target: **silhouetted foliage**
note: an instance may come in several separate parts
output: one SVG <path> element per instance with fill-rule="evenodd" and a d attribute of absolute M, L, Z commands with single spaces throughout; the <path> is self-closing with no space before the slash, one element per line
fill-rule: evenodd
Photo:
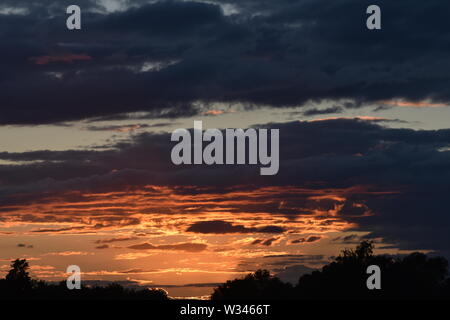
<path fill-rule="evenodd" d="M 287 299 L 291 297 L 292 289 L 292 285 L 283 282 L 279 279 L 271 275 L 269 271 L 265 270 L 258 270 L 254 273 L 249 274 L 242 279 L 237 279 L 229 281 L 215 289 L 211 297 L 212 300 L 217 300 L 236 299 L 240 300 L 265 299 Z"/>
<path fill-rule="evenodd" d="M 8 273 L 5 278 L 5 285 L 10 293 L 11 294 L 23 294 L 31 290 L 32 286 L 32 281 L 30 277 L 28 272 L 29 266 L 28 262 L 24 259 L 17 259 L 11 262 L 11 269 Z"/>
<path fill-rule="evenodd" d="M 326 265 L 320 270 L 301 276 L 296 286 L 283 282 L 266 270 L 258 270 L 242 278 L 228 281 L 214 289 L 211 300 L 265 300 L 310 299 L 388 299 L 450 299 L 450 278 L 448 278 L 448 261 L 442 257 L 429 257 L 424 254 L 416 252 L 405 256 L 373 255 L 374 245 L 369 241 L 363 241 L 354 249 L 346 249 L 330 263 Z M 65 280 L 56 285 L 31 279 L 28 272 L 29 266 L 26 260 L 17 259 L 11 263 L 11 269 L 4 279 L 0 280 L 0 299 L 65 299 L 94 300 L 109 299 L 142 300 L 168 300 L 167 292 L 160 289 L 132 289 L 126 288 L 117 283 L 113 283 L 105 287 L 96 286 L 92 287 L 84 286 L 79 290 L 68 290 Z M 367 267 L 371 265 L 378 265 L 381 270 L 381 290 L 368 290 L 366 283 L 368 276 Z"/>
<path fill-rule="evenodd" d="M 91 287 L 83 286 L 78 290 L 68 290 L 65 280 L 57 284 L 49 284 L 44 281 L 31 279 L 28 272 L 29 266 L 27 261 L 17 259 L 11 263 L 11 269 L 4 279 L 0 280 L 0 300 L 8 299 L 12 300 L 21 299 L 32 299 L 79 300 L 105 300 L 109 299 L 126 300 L 169 300 L 166 291 L 159 289 L 131 289 L 125 288 L 119 284 L 113 283 L 103 287 L 97 286 Z"/>
<path fill-rule="evenodd" d="M 21 259 L 17 259 L 11 263 L 11 267 L 12 269 L 7 274 L 5 279 L 9 281 L 19 281 L 30 282 L 31 280 L 28 273 L 29 265 L 26 259 L 20 260 Z"/>
<path fill-rule="evenodd" d="M 330 263 L 326 265 L 320 270 L 301 276 L 295 288 L 285 284 L 275 277 L 270 275 L 268 271 L 258 270 L 255 274 L 250 274 L 244 278 L 230 281 L 216 288 L 211 297 L 213 300 L 228 299 L 361 299 L 421 299 L 450 298 L 450 281 L 448 277 L 448 261 L 442 257 L 428 257 L 424 254 L 416 252 L 404 257 L 395 257 L 387 255 L 373 255 L 374 245 L 369 241 L 363 241 L 354 249 L 346 249 Z M 381 290 L 368 290 L 366 283 L 368 278 L 367 269 L 369 265 L 378 265 L 381 270 Z"/>
<path fill-rule="evenodd" d="M 332 262 L 324 266 L 321 271 L 315 271 L 300 278 L 296 290 L 296 296 L 300 298 L 361 299 L 369 299 L 378 298 L 389 299 L 420 298 L 434 298 L 448 296 L 444 281 L 448 273 L 448 263 L 446 259 L 441 257 L 428 257 L 421 253 L 416 252 L 402 258 L 385 255 L 373 255 L 373 242 L 364 241 L 354 250 L 345 250 Z M 366 272 L 369 265 L 378 265 L 381 270 L 381 290 L 368 290 L 366 283 L 369 276 Z"/>

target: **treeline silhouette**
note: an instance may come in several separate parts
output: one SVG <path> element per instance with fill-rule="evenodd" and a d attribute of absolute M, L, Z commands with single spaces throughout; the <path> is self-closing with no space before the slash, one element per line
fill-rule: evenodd
<path fill-rule="evenodd" d="M 229 281 L 215 288 L 211 296 L 211 300 L 290 300 L 327 299 L 331 300 L 354 299 L 450 299 L 450 279 L 448 275 L 448 261 L 442 257 L 428 257 L 424 254 L 415 252 L 404 257 L 373 254 L 374 244 L 368 241 L 363 241 L 354 249 L 346 249 L 330 263 L 326 265 L 320 270 L 308 274 L 302 275 L 296 285 L 284 282 L 272 275 L 266 270 L 258 270 L 242 278 Z M 11 269 L 4 279 L 0 279 L 0 299 L 60 299 L 100 300 L 104 299 L 137 300 L 154 300 L 158 301 L 169 300 L 166 291 L 159 289 L 130 289 L 116 283 L 105 286 L 84 286 L 79 290 L 68 290 L 65 280 L 56 285 L 33 279 L 29 276 L 29 263 L 25 260 L 17 259 L 11 263 Z M 368 290 L 366 283 L 368 276 L 366 268 L 371 265 L 378 265 L 381 270 L 381 290 Z"/>
<path fill-rule="evenodd" d="M 416 252 L 403 257 L 395 257 L 387 255 L 373 255 L 374 246 L 372 241 L 362 241 L 355 250 L 349 249 L 343 250 L 341 254 L 320 270 L 301 276 L 295 286 L 284 282 L 273 276 L 266 270 L 259 270 L 242 278 L 229 281 L 215 289 L 211 297 L 212 300 L 249 300 L 256 299 L 279 300 L 293 299 L 297 300 L 318 299 L 340 300 L 345 299 L 450 299 L 450 280 L 448 276 L 448 261 L 442 257 L 428 257 L 424 254 Z M 368 278 L 367 269 L 369 265 L 378 265 L 381 270 L 381 290 L 368 290 L 366 283 Z"/>
<path fill-rule="evenodd" d="M 26 260 L 17 259 L 11 263 L 11 269 L 8 273 L 5 278 L 0 280 L 0 299 L 7 300 L 27 299 L 46 300 L 108 300 L 112 299 L 129 300 L 169 300 L 166 291 L 159 289 L 133 289 L 125 288 L 119 284 L 113 283 L 106 286 L 81 286 L 81 289 L 68 290 L 66 281 L 62 281 L 58 284 L 50 284 L 44 281 L 31 279 L 29 275 L 29 265 Z"/>

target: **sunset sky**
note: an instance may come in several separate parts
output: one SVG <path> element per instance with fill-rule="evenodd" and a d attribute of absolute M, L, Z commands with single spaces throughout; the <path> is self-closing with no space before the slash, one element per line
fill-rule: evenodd
<path fill-rule="evenodd" d="M 142 0 L 1 0 L 0 9 L 0 274 L 3 278 L 13 258 L 26 258 L 30 263 L 32 277 L 50 281 L 64 280 L 67 265 L 80 265 L 83 280 L 121 281 L 125 284 L 165 288 L 172 297 L 201 297 L 209 295 L 214 285 L 264 267 L 284 280 L 295 283 L 300 275 L 321 267 L 342 249 L 353 247 L 363 239 L 374 240 L 378 253 L 401 254 L 418 251 L 450 257 L 450 213 L 446 203 L 450 192 L 450 26 L 447 15 L 450 2 L 442 0 L 376 1 L 348 0 L 188 0 L 184 1 Z M 271 128 L 280 130 L 280 169 L 276 176 L 260 176 L 259 166 L 175 166 L 171 161 L 171 132 L 178 128 L 192 128 L 194 120 L 202 120 L 204 128 Z M 366 6 L 376 2 L 382 9 L 382 30 L 366 29 Z M 66 7 L 77 3 L 82 11 L 82 30 L 69 31 L 66 27 Z"/>

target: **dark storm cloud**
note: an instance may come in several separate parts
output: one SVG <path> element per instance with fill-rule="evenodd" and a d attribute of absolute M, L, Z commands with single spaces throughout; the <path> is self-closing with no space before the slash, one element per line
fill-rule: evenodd
<path fill-rule="evenodd" d="M 17 247 L 22 248 L 34 248 L 34 246 L 30 244 L 27 244 L 29 245 L 23 243 L 19 243 L 18 245 L 17 243 Z"/>
<path fill-rule="evenodd" d="M 157 184 L 170 185 L 189 185 L 193 183 L 200 186 L 210 186 L 213 192 L 219 192 L 235 185 L 251 183 L 257 185 L 304 185 L 311 181 L 324 181 L 330 185 L 348 187 L 357 184 L 379 184 L 406 185 L 418 179 L 433 181 L 439 171 L 445 176 L 450 153 L 442 149 L 450 144 L 450 130 L 446 129 L 433 131 L 404 129 L 390 129 L 365 121 L 346 119 L 308 122 L 294 122 L 282 124 L 270 124 L 269 127 L 279 128 L 281 133 L 280 150 L 281 167 L 278 175 L 270 177 L 260 177 L 257 168 L 251 166 L 174 166 L 170 159 L 170 152 L 173 145 L 168 134 L 155 134 L 145 133 L 134 135 L 131 140 L 116 143 L 101 151 L 97 150 L 40 151 L 17 153 L 0 152 L 0 159 L 4 160 L 25 162 L 20 165 L 0 165 L 4 193 L 10 188 L 12 193 L 26 190 L 26 185 L 48 191 L 66 189 L 98 190 L 104 188 L 112 190 L 122 187 L 125 181 L 131 185 L 144 185 L 152 181 Z M 358 210 L 349 203 L 341 209 L 343 214 L 351 215 L 351 209 Z M 422 175 L 416 176 L 410 175 L 412 170 L 420 170 Z M 321 206 L 333 207 L 324 201 Z M 215 182 L 215 188 L 210 185 L 213 177 Z M 198 190 L 192 189 L 193 195 Z"/>
<path fill-rule="evenodd" d="M 65 27 L 65 7 L 74 1 L 22 1 L 19 6 L 28 10 L 28 14 L 2 14 L 0 21 L 1 65 L 0 86 L 1 124 L 29 124 L 50 123 L 87 118 L 109 118 L 135 111 L 146 111 L 153 117 L 168 115 L 182 116 L 202 112 L 194 102 L 241 102 L 250 107 L 265 105 L 276 107 L 300 105 L 312 100 L 352 99 L 357 107 L 367 102 L 400 98 L 415 100 L 430 99 L 446 103 L 450 102 L 449 81 L 450 25 L 446 22 L 450 4 L 442 0 L 418 1 L 377 1 L 383 12 L 382 31 L 368 31 L 365 26 L 366 10 L 371 1 L 344 0 L 337 2 L 324 0 L 270 1 L 247 0 L 203 3 L 188 1 L 129 1 L 124 10 L 108 14 L 98 1 L 76 1 L 83 9 L 82 32 L 69 32 Z M 2 1 L 3 7 L 18 7 L 17 1 Z M 235 14 L 227 15 L 225 4 L 234 6 Z M 77 56 L 86 59 L 70 59 Z"/>
<path fill-rule="evenodd" d="M 291 244 L 311 243 L 314 242 L 319 241 L 322 237 L 320 236 L 311 236 L 307 237 L 293 240 L 292 239 Z"/>
<path fill-rule="evenodd" d="M 190 37 L 194 33 L 200 32 L 209 25 L 219 26 L 224 21 L 224 17 L 219 6 L 213 5 L 206 5 L 202 3 L 194 2 L 160 1 L 151 5 L 147 5 L 137 8 L 132 8 L 124 12 L 112 14 L 105 19 L 98 22 L 100 27 L 104 27 L 113 33 L 121 33 L 124 29 L 127 32 L 134 32 L 151 36 L 155 36 L 182 38 L 186 36 Z M 207 27 L 204 31 L 209 31 Z"/>
<path fill-rule="evenodd" d="M 107 244 L 103 244 L 105 245 L 100 245 L 95 247 L 95 249 L 108 249 L 109 247 L 109 245 Z"/>
<path fill-rule="evenodd" d="M 282 233 L 285 231 L 283 228 L 276 226 L 267 226 L 259 228 L 247 227 L 240 225 L 233 224 L 225 221 L 216 220 L 214 221 L 205 221 L 197 222 L 191 225 L 187 230 L 189 232 L 201 233 L 206 234 L 219 234 L 242 233 Z"/>
<path fill-rule="evenodd" d="M 137 237 L 131 237 L 127 236 L 129 237 L 117 237 L 113 238 L 105 239 L 96 240 L 95 243 L 100 244 L 106 244 L 116 242 L 120 242 L 127 241 L 136 240 L 139 238 Z"/>
<path fill-rule="evenodd" d="M 35 247 L 31 244 L 19 243 L 18 242 L 17 247 L 21 248 L 25 248 L 32 249 Z"/>
<path fill-rule="evenodd" d="M 128 248 L 138 250 L 172 250 L 179 251 L 194 252 L 198 252 L 203 251 L 207 249 L 207 245 L 202 243 L 183 243 L 164 245 L 154 245 L 146 242 L 146 243 L 137 244 L 129 246 Z"/>
<path fill-rule="evenodd" d="M 450 130 L 424 131 L 417 131 L 410 129 L 389 129 L 364 121 L 342 119 L 328 121 L 306 122 L 295 122 L 283 124 L 271 124 L 275 128 L 279 128 L 281 133 L 280 150 L 281 168 L 279 174 L 268 179 L 259 177 L 257 168 L 245 166 L 174 166 L 169 158 L 172 145 L 169 134 L 155 134 L 143 133 L 134 136 L 133 140 L 109 145 L 107 150 L 40 151 L 17 153 L 0 152 L 0 160 L 31 162 L 20 165 L 0 165 L 0 171 L 4 186 L 21 186 L 31 183 L 42 189 L 49 189 L 54 185 L 71 189 L 78 185 L 87 189 L 119 187 L 124 180 L 133 185 L 147 184 L 152 178 L 155 184 L 192 184 L 211 186 L 212 178 L 218 188 L 251 181 L 257 184 L 267 185 L 295 183 L 299 185 L 315 179 L 321 179 L 345 186 L 355 183 L 370 183 L 374 179 L 381 183 L 385 177 L 391 177 L 386 182 L 407 183 L 407 176 L 400 173 L 410 168 L 405 163 L 413 164 L 423 158 L 441 162 L 444 167 L 449 153 L 436 150 L 450 144 Z M 423 163 L 425 169 L 430 168 Z"/>
<path fill-rule="evenodd" d="M 211 185 L 210 180 L 214 177 L 216 192 L 220 192 L 224 187 L 251 182 L 257 185 L 280 185 L 291 184 L 302 185 L 310 181 L 323 180 L 332 185 L 346 187 L 354 185 L 371 183 L 400 185 L 412 182 L 418 178 L 432 180 L 440 167 L 445 171 L 449 153 L 437 150 L 450 145 L 450 130 L 420 131 L 409 129 L 390 129 L 364 121 L 342 119 L 337 120 L 310 122 L 297 122 L 270 125 L 280 129 L 281 134 L 280 149 L 281 168 L 278 175 L 262 179 L 255 167 L 241 166 L 174 166 L 170 160 L 170 150 L 173 145 L 168 134 L 154 134 L 144 133 L 136 135 L 128 142 L 119 142 L 106 150 L 60 151 L 41 151 L 18 153 L 0 153 L 1 160 L 30 162 L 19 165 L 1 165 L 0 170 L 4 190 L 18 191 L 26 185 L 49 191 L 53 185 L 55 190 L 80 188 L 84 190 L 108 188 L 113 190 L 120 187 L 125 180 L 131 185 L 143 185 L 153 181 L 158 184 L 175 185 L 182 184 Z M 419 177 L 410 176 L 410 172 L 415 169 L 423 171 Z M 341 209 L 348 214 L 352 206 L 348 204 Z M 322 206 L 333 206 L 324 202 Z"/>
<path fill-rule="evenodd" d="M 270 246 L 278 240 L 280 239 L 276 237 L 272 237 L 274 238 L 264 239 L 258 239 L 254 240 L 251 244 L 253 245 L 257 245 Z"/>
<path fill-rule="evenodd" d="M 64 228 L 44 228 L 33 230 L 31 230 L 31 232 L 38 233 L 56 233 L 69 231 L 78 230 L 82 230 L 85 228 L 83 227 L 68 227 Z"/>
<path fill-rule="evenodd" d="M 359 236 L 355 234 L 350 234 L 352 235 L 344 236 L 340 236 L 333 239 L 331 240 L 334 242 L 339 242 L 344 243 L 357 244 L 361 242 L 363 240 L 365 240 L 370 239 L 366 236 Z"/>

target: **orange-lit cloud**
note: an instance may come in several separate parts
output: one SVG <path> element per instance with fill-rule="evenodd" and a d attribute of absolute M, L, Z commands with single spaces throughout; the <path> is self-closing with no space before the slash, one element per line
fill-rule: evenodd
<path fill-rule="evenodd" d="M 63 251 L 61 252 L 53 252 L 47 253 L 44 255 L 55 256 L 73 256 L 85 255 L 89 255 L 93 254 L 89 252 L 73 251 Z"/>
<path fill-rule="evenodd" d="M 379 194 L 379 192 L 359 187 L 347 189 L 324 189 L 318 190 L 293 187 L 267 187 L 255 189 L 251 191 L 232 189 L 227 192 L 215 193 L 208 190 L 174 187 L 147 186 L 138 190 L 126 192 L 96 193 L 87 193 L 74 196 L 73 192 L 41 199 L 33 202 L 15 206 L 1 215 L 4 221 L 2 232 L 13 232 L 14 226 L 27 225 L 29 234 L 97 234 L 102 231 L 134 229 L 136 234 L 126 234 L 116 237 L 95 240 L 97 244 L 105 244 L 122 241 L 134 240 L 139 236 L 157 236 L 183 234 L 202 234 L 206 235 L 235 234 L 299 232 L 303 230 L 325 232 L 340 230 L 350 227 L 349 223 L 339 218 L 339 212 L 344 209 L 357 208 L 361 215 L 369 214 L 367 206 L 356 203 L 346 204 L 346 198 L 352 194 Z"/>
<path fill-rule="evenodd" d="M 435 103 L 424 101 L 420 101 L 416 102 L 414 101 L 394 100 L 387 100 L 379 102 L 382 104 L 398 107 L 402 107 L 421 108 L 433 108 L 448 107 L 448 105 L 443 103 Z"/>
<path fill-rule="evenodd" d="M 213 110 L 208 110 L 203 112 L 202 115 L 207 116 L 217 116 L 229 113 L 233 113 L 236 111 L 232 110 L 227 110 L 211 109 Z"/>
<path fill-rule="evenodd" d="M 171 283 L 175 278 L 178 283 L 223 281 L 242 273 L 253 271 L 257 268 L 275 268 L 285 262 L 289 265 L 303 264 L 313 268 L 324 262 L 323 256 L 306 255 L 304 251 L 336 253 L 333 246 L 338 246 L 330 241 L 356 225 L 341 215 L 343 209 L 359 208 L 354 214 L 358 217 L 366 215 L 368 209 L 361 204 L 348 201 L 354 195 L 375 195 L 392 194 L 392 192 L 373 190 L 368 186 L 357 186 L 350 188 L 333 188 L 315 189 L 287 186 L 275 186 L 255 188 L 240 186 L 219 190 L 205 187 L 148 185 L 144 187 L 112 192 L 67 192 L 44 194 L 28 202 L 26 195 L 16 196 L 14 204 L 8 203 L 9 209 L 1 213 L 2 223 L 0 230 L 23 238 L 23 244 L 32 239 L 41 253 L 35 256 L 42 260 L 42 265 L 54 265 L 54 269 L 35 269 L 33 275 L 42 279 L 61 280 L 68 263 L 82 266 L 83 277 L 94 280 L 125 280 L 130 275 L 142 282 Z M 17 241 L 13 241 L 6 256 L 14 258 Z M 206 294 L 210 289 L 204 288 L 201 294 Z M 34 255 L 36 249 L 26 249 Z M 0 271 L 7 272 L 7 264 Z"/>

